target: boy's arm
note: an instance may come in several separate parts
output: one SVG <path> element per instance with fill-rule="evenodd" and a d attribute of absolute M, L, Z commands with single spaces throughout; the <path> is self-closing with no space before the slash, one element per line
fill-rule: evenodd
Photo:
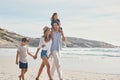
<path fill-rule="evenodd" d="M 27 54 L 32 57 L 35 57 L 30 53 L 27 49 Z"/>
<path fill-rule="evenodd" d="M 17 51 L 16 58 L 16 64 L 18 64 L 18 63 L 19 51 Z"/>

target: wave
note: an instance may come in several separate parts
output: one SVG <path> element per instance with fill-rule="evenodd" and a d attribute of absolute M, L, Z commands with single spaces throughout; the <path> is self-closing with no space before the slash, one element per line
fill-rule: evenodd
<path fill-rule="evenodd" d="M 87 56 L 101 56 L 114 57 L 120 57 L 120 48 L 63 48 L 63 49 L 62 53 L 65 54 L 74 55 Z"/>

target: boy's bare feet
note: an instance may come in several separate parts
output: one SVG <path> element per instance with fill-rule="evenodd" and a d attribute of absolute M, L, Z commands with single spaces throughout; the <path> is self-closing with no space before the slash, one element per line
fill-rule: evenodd
<path fill-rule="evenodd" d="M 36 78 L 36 80 L 39 80 L 39 78 Z"/>
<path fill-rule="evenodd" d="M 19 77 L 19 80 L 21 80 L 21 75 L 17 77 Z"/>

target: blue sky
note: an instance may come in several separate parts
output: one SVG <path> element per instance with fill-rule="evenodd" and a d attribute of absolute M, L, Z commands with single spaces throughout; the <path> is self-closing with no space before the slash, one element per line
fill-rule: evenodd
<path fill-rule="evenodd" d="M 0 3 L 0 27 L 7 29 L 26 36 L 35 37 L 40 37 L 42 34 L 42 28 L 46 25 L 50 26 L 50 18 L 52 14 L 52 13 L 57 12 L 61 21 L 62 26 L 64 30 L 65 35 L 68 36 L 83 38 L 88 39 L 103 41 L 111 43 L 116 45 L 120 45 L 120 35 L 119 37 L 120 31 L 119 32 L 120 28 L 120 0 L 75 0 L 77 1 L 73 0 L 39 0 L 1 0 Z"/>

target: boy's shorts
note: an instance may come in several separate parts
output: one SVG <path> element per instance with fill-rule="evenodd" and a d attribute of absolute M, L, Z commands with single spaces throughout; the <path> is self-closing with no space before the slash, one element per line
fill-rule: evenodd
<path fill-rule="evenodd" d="M 19 61 L 19 68 L 22 69 L 27 69 L 28 67 L 28 63 L 24 63 Z"/>
<path fill-rule="evenodd" d="M 47 51 L 48 50 L 42 50 L 41 53 L 41 58 L 46 57 L 48 58 Z"/>

